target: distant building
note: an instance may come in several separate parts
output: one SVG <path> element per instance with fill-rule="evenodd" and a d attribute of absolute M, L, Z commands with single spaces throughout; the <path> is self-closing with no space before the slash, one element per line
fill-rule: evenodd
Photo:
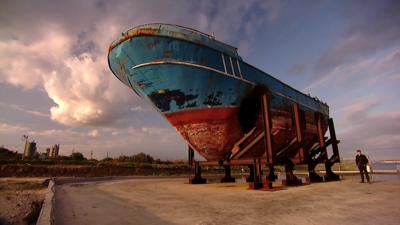
<path fill-rule="evenodd" d="M 51 147 L 51 151 L 50 158 L 57 158 L 59 155 L 59 144 L 55 144 L 55 145 Z"/>
<path fill-rule="evenodd" d="M 34 157 L 37 150 L 36 144 L 34 140 L 32 142 L 26 141 L 25 145 L 24 154 L 24 158 L 30 158 L 30 159 Z"/>

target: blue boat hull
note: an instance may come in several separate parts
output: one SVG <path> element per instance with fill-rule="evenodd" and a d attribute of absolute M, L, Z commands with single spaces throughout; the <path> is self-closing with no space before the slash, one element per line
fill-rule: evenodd
<path fill-rule="evenodd" d="M 329 111 L 327 105 L 301 93 L 286 85 L 267 74 L 247 64 L 228 46 L 206 39 L 191 33 L 180 27 L 168 26 L 163 28 L 149 27 L 140 27 L 127 32 L 123 38 L 112 44 L 108 58 L 110 67 L 114 74 L 125 84 L 130 87 L 140 96 L 148 100 L 178 131 L 191 147 L 208 160 L 218 160 L 225 159 L 236 143 L 242 136 L 250 130 L 241 123 L 240 112 L 245 107 L 254 107 L 243 103 L 244 99 L 251 94 L 258 83 L 271 89 L 270 102 L 270 110 L 272 114 L 272 131 L 274 135 L 274 147 L 276 151 L 296 137 L 292 109 L 294 103 L 298 103 L 305 119 L 305 145 L 311 147 L 317 140 L 317 132 L 315 124 L 315 113 L 321 113 L 324 133 L 326 130 Z M 243 155 L 242 158 L 260 157 L 264 152 L 263 144 L 259 144 L 255 149 Z M 261 124 L 261 115 L 254 115 L 253 125 Z"/>

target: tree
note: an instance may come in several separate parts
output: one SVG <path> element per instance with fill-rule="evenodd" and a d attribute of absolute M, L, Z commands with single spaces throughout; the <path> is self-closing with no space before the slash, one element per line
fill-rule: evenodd
<path fill-rule="evenodd" d="M 131 161 L 130 157 L 129 156 L 121 155 L 120 157 L 119 155 L 118 161 L 121 162 L 127 162 Z"/>
<path fill-rule="evenodd" d="M 133 156 L 134 162 L 150 163 L 153 163 L 154 161 L 153 157 L 151 157 L 151 156 L 141 152 L 142 153 L 139 153 Z"/>
<path fill-rule="evenodd" d="M 107 158 L 104 158 L 100 161 L 105 162 L 113 161 L 113 158 L 109 157 L 105 157 Z"/>
<path fill-rule="evenodd" d="M 81 161 L 82 161 L 87 159 L 83 156 L 83 154 L 79 152 L 75 152 L 73 153 L 72 153 L 70 157 L 71 157 L 72 160 Z"/>

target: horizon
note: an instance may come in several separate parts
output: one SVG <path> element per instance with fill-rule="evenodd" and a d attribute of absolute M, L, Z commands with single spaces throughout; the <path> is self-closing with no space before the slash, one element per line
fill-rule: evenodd
<path fill-rule="evenodd" d="M 95 160 L 99 161 L 103 159 L 107 158 L 107 154 L 103 157 L 102 158 L 94 157 L 90 159 L 90 153 L 89 151 L 89 155 L 85 155 L 85 154 L 78 150 L 71 150 L 71 154 L 59 154 L 59 156 L 69 156 L 73 153 L 82 153 L 83 155 L 87 160 Z M 400 162 L 400 158 L 382 159 L 371 159 L 369 155 L 366 154 L 367 158 L 372 161 L 375 162 L 392 163 L 396 163 L 396 164 Z M 113 156 L 109 151 L 108 153 L 108 158 L 117 159 L 122 156 L 127 156 L 129 157 L 138 154 L 143 153 L 149 155 L 155 159 L 160 159 L 144 152 L 132 153 L 124 154 L 124 153 L 119 155 Z M 170 162 L 179 161 L 184 161 L 189 160 L 186 158 L 178 158 L 174 159 L 167 159 L 163 161 L 172 161 Z M 353 158 L 346 158 L 340 157 L 340 160 L 353 161 L 355 160 L 353 156 Z M 8 150 L 22 154 L 25 152 L 22 149 L 21 151 L 8 149 Z M 43 151 L 37 150 L 38 153 L 46 153 L 45 148 Z M 5 148 L 3 147 L 5 146 L 0 146 L 1 147 Z M 55 159 L 53 158 L 48 158 L 51 159 Z"/>

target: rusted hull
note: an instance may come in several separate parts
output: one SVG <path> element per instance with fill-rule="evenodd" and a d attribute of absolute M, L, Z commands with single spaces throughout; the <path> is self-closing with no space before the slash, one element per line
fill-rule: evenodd
<path fill-rule="evenodd" d="M 323 134 L 327 129 L 327 122 L 329 115 L 329 110 L 327 105 L 296 90 L 265 73 L 244 62 L 233 47 L 223 44 L 204 34 L 190 29 L 171 25 L 153 24 L 135 28 L 125 33 L 111 45 L 108 57 L 110 68 L 117 77 L 125 84 L 130 87 L 140 96 L 148 100 L 179 132 L 192 148 L 198 152 L 209 161 L 228 159 L 238 141 L 254 127 L 252 135 L 257 138 L 263 128 L 263 119 L 259 104 L 259 96 L 253 93 L 260 84 L 268 90 L 269 105 L 267 109 L 271 112 L 273 152 L 277 161 L 289 159 L 297 163 L 303 163 L 305 159 L 300 157 L 297 150 L 298 146 L 290 145 L 296 137 L 296 128 L 293 111 L 294 104 L 297 104 L 302 116 L 303 147 L 307 150 L 318 141 L 318 134 L 316 126 L 316 114 L 321 115 L 321 127 Z M 258 141 L 251 149 L 236 155 L 237 159 L 246 159 L 263 156 L 265 152 L 264 142 Z"/>
<path fill-rule="evenodd" d="M 186 141 L 201 155 L 208 160 L 216 160 L 226 159 L 226 153 L 230 151 L 234 143 L 243 136 L 242 130 L 239 124 L 237 117 L 238 107 L 216 107 L 214 108 L 196 109 L 166 114 L 166 117 L 170 123 L 174 126 Z"/>
<path fill-rule="evenodd" d="M 223 160 L 227 158 L 227 153 L 230 153 L 235 144 L 244 134 L 243 130 L 238 119 L 239 107 L 214 107 L 216 108 L 194 109 L 186 110 L 178 112 L 165 114 L 166 119 L 174 126 L 181 135 L 190 145 L 194 149 L 207 160 L 212 161 Z M 278 154 L 280 149 L 296 137 L 296 131 L 291 118 L 292 112 L 287 108 L 286 112 L 275 110 L 272 111 L 272 128 L 274 148 L 274 154 Z M 311 112 L 308 112 L 306 127 L 304 131 L 304 143 L 309 149 L 317 140 L 317 133 L 315 121 Z M 253 149 L 239 158 L 242 159 L 250 159 L 263 156 L 265 152 L 264 143 L 260 141 Z M 278 156 L 277 161 L 289 158 L 296 162 L 300 163 L 300 159 L 294 146 L 291 154 Z M 261 124 L 261 115 L 256 121 Z"/>

